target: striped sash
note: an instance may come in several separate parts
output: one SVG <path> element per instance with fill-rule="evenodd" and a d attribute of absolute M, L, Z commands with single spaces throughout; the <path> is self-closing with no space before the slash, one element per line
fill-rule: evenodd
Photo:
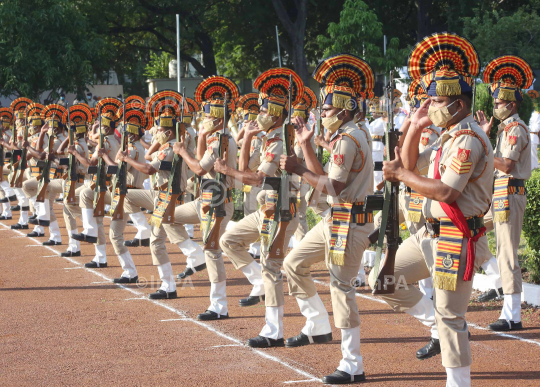
<path fill-rule="evenodd" d="M 494 187 L 493 201 L 494 215 L 493 222 L 498 223 L 509 222 L 510 216 L 509 195 L 525 195 L 525 187 L 509 186 L 510 177 L 503 177 L 495 180 Z"/>
<path fill-rule="evenodd" d="M 212 230 L 214 222 L 215 222 L 215 211 L 213 212 L 211 220 L 210 217 L 210 212 L 209 210 L 206 214 L 202 214 L 202 217 L 200 229 L 202 230 L 206 230 L 208 222 L 211 221 L 210 230 Z M 213 193 L 213 189 L 208 189 L 210 190 L 203 190 L 202 195 L 202 207 L 207 207 L 209 208 L 211 204 Z"/>
<path fill-rule="evenodd" d="M 347 237 L 349 229 L 353 203 L 337 203 L 332 206 L 332 232 L 331 236 L 329 258 L 334 265 L 343 266 L 345 258 L 345 251 L 347 243 Z"/>
<path fill-rule="evenodd" d="M 407 220 L 416 223 L 420 222 L 422 214 L 422 209 L 424 197 L 415 191 L 411 189 L 411 191 L 408 209 Z"/>
<path fill-rule="evenodd" d="M 158 201 L 150 220 L 150 224 L 154 227 L 160 227 L 162 222 L 163 215 L 167 209 L 172 197 L 172 196 L 167 189 L 165 190 L 159 190 Z"/>
<path fill-rule="evenodd" d="M 270 217 L 266 217 L 266 215 L 263 210 L 264 217 L 262 226 L 260 231 L 261 243 L 264 246 L 269 246 L 270 242 L 269 240 L 271 232 L 272 223 L 274 218 L 274 213 Z M 274 191 L 266 191 L 266 195 L 265 206 L 270 207 L 275 206 L 277 202 L 278 193 Z M 276 211 L 278 210 L 276 207 Z"/>

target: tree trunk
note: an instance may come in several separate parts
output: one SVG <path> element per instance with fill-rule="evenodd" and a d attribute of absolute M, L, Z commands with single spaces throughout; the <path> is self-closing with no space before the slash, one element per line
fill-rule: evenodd
<path fill-rule="evenodd" d="M 307 66 L 307 61 L 304 48 L 305 34 L 307 15 L 307 0 L 294 0 L 296 8 L 296 21 L 293 23 L 282 0 L 271 0 L 278 16 L 291 40 L 291 50 L 290 54 L 294 69 L 304 83 L 308 83 L 309 77 Z"/>

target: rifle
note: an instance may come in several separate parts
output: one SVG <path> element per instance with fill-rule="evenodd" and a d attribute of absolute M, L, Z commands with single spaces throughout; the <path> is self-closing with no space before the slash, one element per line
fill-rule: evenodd
<path fill-rule="evenodd" d="M 113 197 L 111 203 L 110 214 L 113 220 L 123 220 L 124 214 L 124 202 L 127 191 L 127 164 L 120 160 L 116 169 L 116 174 L 114 179 L 111 192 Z M 123 129 L 121 135 L 121 152 L 125 152 L 127 145 L 125 114 L 125 99 L 123 99 Z"/>
<path fill-rule="evenodd" d="M 0 182 L 4 181 L 3 180 L 3 171 L 5 155 L 4 154 L 4 147 L 1 143 L 0 145 L 0 168 L 2 168 L 0 171 Z M 3 127 L 0 127 L 0 139 L 3 139 Z M 0 125 L 3 125 L 1 122 Z"/>
<path fill-rule="evenodd" d="M 36 197 L 36 202 L 44 202 L 45 198 L 45 194 L 48 186 L 50 182 L 50 170 L 51 160 L 47 159 L 43 168 L 41 178 L 39 182 L 38 189 L 38 194 Z M 48 147 L 48 153 L 50 154 L 54 145 L 54 124 L 56 115 L 53 115 L 52 120 L 50 122 L 53 126 L 52 130 L 50 131 Z"/>
<path fill-rule="evenodd" d="M 475 106 L 476 88 L 476 80 L 474 79 L 473 78 L 472 96 L 472 108 L 471 110 L 473 114 L 473 118 L 474 117 L 475 111 Z"/>
<path fill-rule="evenodd" d="M 225 204 L 226 196 L 227 192 L 225 188 L 226 182 L 226 175 L 220 173 L 216 173 L 215 180 L 205 180 L 201 185 L 201 190 L 212 188 L 212 198 L 210 206 L 207 213 L 207 221 L 203 236 L 204 250 L 215 250 L 219 248 L 219 243 L 221 223 L 226 215 Z M 228 160 L 229 146 L 229 134 L 227 133 L 228 121 L 227 93 L 224 94 L 224 106 L 223 133 L 219 134 L 219 159 Z M 212 219 L 215 214 L 215 220 L 212 228 Z"/>
<path fill-rule="evenodd" d="M 155 225 L 159 223 L 168 224 L 174 223 L 175 219 L 175 210 L 178 197 L 182 194 L 181 189 L 181 176 L 183 159 L 176 154 L 174 154 L 172 163 L 161 161 L 160 170 L 169 170 L 171 171 L 165 192 L 161 187 L 159 192 L 158 201 L 152 217 L 153 223 Z M 176 123 L 176 141 L 184 140 L 186 131 L 184 121 L 183 123 L 184 109 L 184 101 L 182 98 L 181 114 L 180 121 Z M 182 97 L 183 99 L 185 95 L 185 87 L 183 90 L 184 93 Z"/>
<path fill-rule="evenodd" d="M 381 199 L 381 195 L 367 195 L 364 207 L 365 211 L 370 212 L 377 210 L 382 210 L 382 220 L 380 228 L 371 233 L 369 237 L 373 244 L 377 239 L 377 245 L 375 263 L 369 278 L 370 286 L 372 287 L 374 295 L 383 294 L 393 294 L 395 289 L 395 281 L 394 272 L 395 258 L 397 250 L 402 241 L 399 232 L 399 182 L 393 182 L 385 181 L 384 192 Z M 395 148 L 398 144 L 400 132 L 394 128 L 393 103 L 393 95 L 394 85 L 393 72 L 390 73 L 390 82 L 387 87 L 388 97 L 388 121 L 386 135 L 386 160 L 390 161 L 395 159 Z M 385 256 L 384 261 L 382 258 L 382 251 L 385 235 L 387 240 Z M 379 231 L 384 229 L 384 233 Z"/>
<path fill-rule="evenodd" d="M 74 155 L 70 154 L 68 160 L 68 166 L 67 177 L 66 182 L 64 186 L 64 197 L 67 204 L 75 204 L 75 196 L 76 184 L 78 180 L 77 169 L 77 161 Z M 73 145 L 75 141 L 74 137 L 74 133 L 75 128 L 72 127 L 71 114 L 68 104 L 66 102 L 66 106 L 68 113 L 68 121 L 69 127 L 68 131 L 69 137 L 69 146 Z M 65 163 L 60 159 L 60 165 L 65 165 Z"/>
<path fill-rule="evenodd" d="M 10 184 L 11 187 L 22 188 L 22 182 L 24 173 L 27 167 L 27 149 L 23 148 L 21 151 L 20 156 L 17 167 L 17 171 L 14 171 L 12 177 Z M 25 109 L 24 126 L 23 142 L 26 142 L 28 138 L 28 127 L 27 116 L 28 104 Z"/>
<path fill-rule="evenodd" d="M 283 170 L 280 177 L 265 177 L 263 181 L 263 186 L 268 185 L 279 192 L 274 213 L 274 217 L 271 230 L 269 251 L 268 256 L 269 259 L 283 259 L 285 255 L 287 246 L 286 245 L 285 235 L 287 227 L 292 219 L 290 191 L 291 185 L 291 175 L 287 171 Z M 283 154 L 290 156 L 294 155 L 294 138 L 295 128 L 291 121 L 292 111 L 292 75 L 289 76 L 288 103 L 288 114 L 286 123 L 284 123 L 283 128 L 282 140 L 283 144 Z"/>
<path fill-rule="evenodd" d="M 9 158 L 9 170 L 13 171 L 13 175 L 15 173 L 14 171 L 17 165 L 16 163 L 18 158 L 21 154 L 21 150 L 17 149 L 15 149 L 10 152 L 6 152 L 6 156 L 10 157 Z M 13 132 L 12 130 L 11 143 L 13 144 L 15 143 L 16 129 L 14 128 Z"/>
<path fill-rule="evenodd" d="M 94 188 L 94 198 L 93 205 L 94 209 L 93 213 L 94 217 L 100 217 L 104 216 L 105 198 L 107 190 L 106 181 L 106 164 L 103 159 L 104 158 L 99 158 L 97 168 L 96 176 L 96 180 Z M 99 149 L 103 148 L 104 140 L 104 135 L 102 132 L 102 127 L 101 106 L 98 111 L 99 123 L 99 130 L 100 134 L 98 147 Z"/>
<path fill-rule="evenodd" d="M 318 203 L 320 196 L 321 192 L 315 189 L 314 187 L 310 187 L 310 190 L 308 200 L 308 205 L 311 207 L 316 207 Z M 322 132 L 322 107 L 323 101 L 318 97 L 317 97 L 319 105 L 318 110 L 319 116 L 316 123 L 316 136 L 320 136 Z M 323 154 L 324 150 L 323 150 L 322 146 L 318 145 L 316 149 L 316 157 L 319 162 L 323 165 Z"/>

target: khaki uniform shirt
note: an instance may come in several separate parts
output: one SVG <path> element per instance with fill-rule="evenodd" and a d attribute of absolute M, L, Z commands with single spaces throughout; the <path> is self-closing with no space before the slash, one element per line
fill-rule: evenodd
<path fill-rule="evenodd" d="M 261 132 L 252 138 L 250 150 L 250 155 L 248 163 L 248 167 L 250 171 L 256 172 L 261 163 L 261 155 L 262 151 L 264 134 Z"/>
<path fill-rule="evenodd" d="M 162 188 L 166 188 L 166 184 L 169 182 L 171 171 L 160 170 L 160 165 L 162 161 L 172 162 L 174 157 L 173 147 L 176 140 L 174 139 L 169 141 L 165 144 L 160 147 L 158 151 L 152 153 L 152 160 L 150 163 L 154 169 L 158 170 L 152 177 L 151 181 L 152 189 L 158 190 Z M 184 180 L 184 184 L 183 187 L 181 181 L 181 187 L 182 191 L 185 188 L 185 179 L 181 179 Z"/>
<path fill-rule="evenodd" d="M 528 128 L 524 122 L 515 114 L 503 121 L 499 126 L 499 130 L 497 134 L 497 141 L 495 153 L 495 157 L 505 158 L 516 162 L 513 169 L 508 175 L 497 169 L 495 171 L 495 178 L 507 176 L 517 179 L 528 179 L 531 175 L 531 143 Z"/>
<path fill-rule="evenodd" d="M 28 138 L 28 143 L 29 141 L 30 145 L 32 148 L 37 150 L 37 144 L 39 137 L 39 133 L 37 133 Z M 30 154 L 28 152 L 28 165 L 31 166 L 36 166 L 38 162 L 38 160 L 33 157 L 30 158 Z"/>
<path fill-rule="evenodd" d="M 493 177 L 493 150 L 488 137 L 474 120 L 473 116 L 469 115 L 456 125 L 447 131 L 429 148 L 419 155 L 416 167 L 420 170 L 429 165 L 428 178 L 434 178 L 435 157 L 439 147 L 443 147 L 439 163 L 439 172 L 443 183 L 462 193 L 456 201 L 464 216 L 469 217 L 483 215 L 489 209 L 492 197 Z M 436 218 L 447 217 L 439 202 L 426 198 L 423 204 L 423 214 L 425 218 Z M 465 130 L 472 130 L 476 135 L 466 134 L 456 135 Z"/>
<path fill-rule="evenodd" d="M 128 186 L 132 186 L 138 189 L 143 189 L 143 184 L 144 180 L 148 178 L 148 175 L 139 171 L 135 168 L 128 164 L 127 165 L 127 174 L 126 181 Z M 138 140 L 134 143 L 128 143 L 128 151 L 129 157 L 136 161 L 140 163 L 146 163 L 145 157 L 145 149 Z"/>
<path fill-rule="evenodd" d="M 87 144 L 83 136 L 82 138 L 74 140 L 74 144 L 75 148 L 79 154 L 88 159 L 89 157 L 89 152 Z M 76 160 L 77 168 L 77 173 L 80 174 L 87 174 L 87 167 L 83 166 L 78 160 Z M 91 175 L 87 175 L 84 179 L 91 179 L 92 177 Z"/>
<path fill-rule="evenodd" d="M 202 177 L 205 179 L 215 179 L 216 173 L 214 170 L 214 164 L 219 156 L 219 138 L 218 133 L 223 133 L 223 129 L 214 133 L 207 138 L 207 149 L 203 157 L 199 162 L 201 167 L 208 172 Z M 232 168 L 236 168 L 237 160 L 237 146 L 235 141 L 232 136 L 229 135 L 229 147 L 228 152 L 227 165 Z M 226 188 L 233 188 L 233 178 L 227 175 L 226 180 Z"/>
<path fill-rule="evenodd" d="M 366 139 L 367 142 L 371 152 L 372 148 L 372 139 L 370 131 L 365 120 L 360 120 L 360 121 L 356 123 L 358 127 L 359 130 L 365 135 Z"/>
<path fill-rule="evenodd" d="M 339 203 L 353 203 L 365 201 L 365 197 L 373 192 L 373 172 L 374 166 L 371 154 L 371 150 L 364 134 L 352 120 L 339 128 L 332 137 L 330 144 L 332 148 L 329 161 L 325 168 L 329 178 L 347 184 L 344 190 L 337 196 L 328 195 L 328 201 L 330 204 Z"/>

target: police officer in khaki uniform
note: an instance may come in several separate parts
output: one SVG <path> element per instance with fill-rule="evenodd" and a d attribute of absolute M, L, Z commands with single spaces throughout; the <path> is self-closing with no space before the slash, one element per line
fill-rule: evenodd
<path fill-rule="evenodd" d="M 522 90 L 530 87 L 534 78 L 530 66 L 522 59 L 516 56 L 506 55 L 492 60 L 486 67 L 484 74 L 484 82 L 491 84 L 490 90 L 494 99 L 493 118 L 488 122 L 483 112 L 478 113 L 480 125 L 489 137 L 494 117 L 501 121 L 497 134 L 497 143 L 495 151 L 495 176 L 493 200 L 491 210 L 495 230 L 497 251 L 496 256 L 501 277 L 504 296 L 504 304 L 499 320 L 489 325 L 489 329 L 499 331 L 522 330 L 521 311 L 522 277 L 518 257 L 518 250 L 526 204 L 525 182 L 531 175 L 531 140 L 528 128 L 517 112 L 523 97 Z"/>
<path fill-rule="evenodd" d="M 269 240 L 274 214 L 277 197 L 277 193 L 268 187 L 263 187 L 265 205 L 255 212 L 245 217 L 223 235 L 220 241 L 221 246 L 235 267 L 243 272 L 254 287 L 249 297 L 240 301 L 240 306 L 254 305 L 265 299 L 265 324 L 258 337 L 248 340 L 247 345 L 255 347 L 283 346 L 283 307 L 284 303 L 282 265 L 283 259 L 268 258 L 271 241 Z M 289 82 L 289 75 L 293 75 L 293 100 L 291 104 L 301 101 L 303 85 L 301 79 L 290 69 L 271 69 L 260 75 L 255 82 L 255 86 L 260 92 L 261 107 L 255 123 L 251 121 L 245 125 L 244 143 L 240 155 L 239 169 L 229 168 L 216 164 L 216 168 L 220 169 L 226 174 L 248 185 L 261 187 L 265 177 L 280 177 L 279 158 L 283 152 L 283 125 L 287 115 L 287 99 L 282 96 L 286 95 Z M 263 145 L 261 162 L 256 172 L 250 171 L 248 161 L 249 143 L 261 131 L 266 132 L 266 140 Z M 259 266 L 246 250 L 247 245 L 261 238 L 261 258 Z M 285 250 L 290 239 L 296 230 L 299 219 L 295 213 L 285 232 Z M 291 185 L 291 197 L 297 198 L 298 187 L 298 177 L 292 176 L 291 180 L 296 182 Z"/>
<path fill-rule="evenodd" d="M 75 158 L 77 177 L 74 203 L 70 204 L 67 201 L 66 184 L 63 185 L 64 199 L 63 213 L 66 226 L 69 236 L 69 244 L 67 250 L 60 255 L 64 257 L 81 256 L 79 240 L 73 239 L 73 235 L 78 233 L 77 227 L 76 218 L 81 216 L 81 208 L 79 207 L 80 193 L 85 188 L 90 186 L 90 179 L 87 174 L 87 170 L 90 165 L 88 147 L 85 139 L 85 135 L 87 131 L 87 122 L 91 122 L 92 116 L 90 110 L 84 105 L 72 105 L 66 115 L 70 114 L 72 128 L 67 130 L 73 130 L 75 136 L 73 144 L 69 145 L 69 136 L 60 147 L 58 153 L 64 152 L 73 155 Z M 65 119 L 68 128 L 70 124 L 68 118 Z"/>
<path fill-rule="evenodd" d="M 85 267 L 92 268 L 102 268 L 107 267 L 106 246 L 106 236 L 103 223 L 103 216 L 94 217 L 94 196 L 95 190 L 91 185 L 81 190 L 79 194 L 79 206 L 81 210 L 83 229 L 82 233 L 73 234 L 72 238 L 78 241 L 82 241 L 94 244 L 96 254 L 94 258 L 91 262 L 85 264 Z M 106 113 L 102 113 L 100 130 L 104 136 L 103 141 L 103 147 L 104 151 L 110 158 L 114 158 L 120 148 L 119 140 L 114 134 L 116 122 L 115 119 L 116 111 L 107 111 Z M 99 144 L 89 161 L 89 165 L 97 166 L 100 156 L 97 151 Z M 108 195 L 109 200 L 105 203 L 110 204 L 110 195 Z M 93 175 L 95 180 L 97 175 Z M 108 99 L 102 99 L 100 102 Z M 96 180 L 93 184 L 97 184 Z"/>
<path fill-rule="evenodd" d="M 167 103 L 158 106 L 155 111 L 157 128 L 155 136 L 155 141 L 150 148 L 146 156 L 150 163 L 143 162 L 130 157 L 128 151 L 118 153 L 117 159 L 127 164 L 141 173 L 151 176 L 152 183 L 151 190 L 137 189 L 131 189 L 125 199 L 125 214 L 140 212 L 141 207 L 155 209 L 158 204 L 160 188 L 167 187 L 172 174 L 168 168 L 161 168 L 163 162 L 171 163 L 174 157 L 173 146 L 176 142 L 175 124 L 176 114 L 183 99 L 179 93 L 167 91 L 167 95 L 163 94 L 157 96 L 167 98 Z M 150 245 L 153 264 L 157 267 L 162 284 L 157 291 L 149 295 L 149 299 L 172 299 L 177 298 L 177 289 L 174 275 L 165 243 L 167 238 L 174 244 L 178 244 L 182 239 L 182 233 L 185 234 L 185 229 L 177 223 L 167 224 L 163 223 L 160 218 L 156 218 L 154 214 L 151 220 L 152 230 Z M 183 169 L 180 184 L 181 191 L 185 190 L 186 182 L 185 168 Z M 170 109 L 175 109 L 175 113 Z"/>
<path fill-rule="evenodd" d="M 369 65 L 361 59 L 349 54 L 340 54 L 322 60 L 314 71 L 313 77 L 322 84 L 322 125 L 331 133 L 330 144 L 332 150 L 329 163 L 324 170 L 310 145 L 312 133 L 301 118 L 296 119 L 296 136 L 304 152 L 307 168 L 303 167 L 292 157 L 281 156 L 281 168 L 300 175 L 312 186 L 328 195 L 328 200 L 332 208 L 331 212 L 308 233 L 301 242 L 285 259 L 284 266 L 287 275 L 290 294 L 296 298 L 301 312 L 306 318 L 306 323 L 300 334 L 285 340 L 286 347 L 295 347 L 317 343 L 332 341 L 332 332 L 327 311 L 317 291 L 309 270 L 313 264 L 324 261 L 330 273 L 330 286 L 335 326 L 341 329 L 341 347 L 343 358 L 335 371 L 323 378 L 323 383 L 338 384 L 360 382 L 365 380 L 362 357 L 360 353 L 360 323 L 354 285 L 364 250 L 369 246 L 368 235 L 372 229 L 373 214 L 364 212 L 363 207 L 365 196 L 373 192 L 373 162 L 366 138 L 353 121 L 357 106 L 357 93 L 371 91 L 374 84 L 374 75 Z M 341 68 L 347 68 L 349 74 L 342 72 Z"/>
<path fill-rule="evenodd" d="M 215 179 L 216 175 L 214 164 L 220 157 L 220 141 L 221 137 L 225 145 L 228 139 L 228 151 L 221 157 L 226 157 L 225 163 L 231 167 L 235 167 L 237 157 L 236 153 L 237 147 L 235 140 L 227 132 L 227 125 L 224 121 L 225 110 L 224 103 L 224 93 L 227 92 L 228 104 L 226 108 L 232 113 L 234 106 L 231 100 L 238 97 L 239 93 L 237 85 L 226 77 L 212 76 L 202 81 L 197 87 L 195 93 L 195 99 L 199 102 L 204 102 L 204 110 L 206 117 L 202 122 L 203 129 L 199 131 L 196 158 L 192 157 L 188 151 L 184 141 L 175 144 L 174 150 L 195 174 L 202 177 L 199 189 L 202 193 L 197 200 L 179 206 L 175 212 L 175 222 L 181 225 L 201 222 L 201 231 L 205 231 L 209 215 L 209 208 L 212 198 L 212 190 L 207 188 L 206 184 L 210 181 Z M 198 315 L 197 319 L 207 321 L 229 318 L 226 294 L 226 276 L 222 252 L 220 246 L 205 245 L 204 254 L 211 285 L 210 294 L 210 305 L 205 312 Z M 219 231 L 220 237 L 225 231 L 226 227 L 234 212 L 234 206 L 231 189 L 233 182 L 233 178 L 227 177 L 223 188 L 226 192 L 225 199 L 225 210 L 226 214 L 221 223 Z M 181 237 L 183 241 L 190 239 L 184 228 Z"/>
<path fill-rule="evenodd" d="M 50 181 L 45 192 L 45 198 L 42 203 L 36 202 L 34 205 L 36 212 L 36 216 L 29 218 L 29 223 L 36 225 L 34 232 L 41 234 L 45 233 L 43 227 L 48 225 L 50 235 L 48 240 L 42 243 L 45 245 L 61 245 L 61 235 L 59 226 L 53 208 L 55 197 L 62 192 L 62 172 L 55 160 L 59 148 L 66 138 L 64 134 L 63 126 L 61 119 L 65 109 L 58 105 L 48 105 L 43 110 L 41 114 L 42 120 L 46 120 L 35 146 L 28 147 L 28 151 L 38 160 L 42 160 L 51 159 L 49 173 Z M 23 183 L 23 190 L 26 196 L 34 200 L 38 193 L 39 181 L 35 178 L 31 178 Z M 54 136 L 51 149 L 49 149 L 50 136 Z M 57 113 L 55 118 L 53 118 L 53 113 Z"/>
<path fill-rule="evenodd" d="M 442 361 L 447 373 L 447 387 L 471 386 L 470 371 L 472 360 L 465 315 L 472 290 L 472 279 L 477 268 L 490 257 L 483 219 L 491 201 L 491 184 L 493 177 L 493 152 L 488 138 L 471 116 L 472 80 L 479 72 L 480 64 L 474 47 L 466 40 L 454 34 L 445 32 L 427 37 L 415 47 L 409 58 L 409 73 L 412 79 L 420 78 L 430 99 L 423 103 L 413 117 L 401 151 L 396 148 L 396 160 L 384 164 L 383 172 L 386 180 L 402 182 L 424 197 L 422 212 L 427 222 L 426 226 L 401 244 L 395 258 L 395 280 L 399 281 L 394 294 L 381 296 L 394 310 L 407 312 L 432 329 L 432 341 L 417 353 L 418 358 L 426 358 L 442 352 Z M 448 129 L 431 147 L 419 155 L 419 144 L 423 129 L 431 124 Z M 432 275 L 434 282 L 434 293 L 432 301 L 411 284 Z M 421 177 L 417 172 L 429 166 L 428 177 Z M 447 42 L 443 50 L 441 41 Z"/>
<path fill-rule="evenodd" d="M 16 194 L 10 186 L 8 179 L 8 169 L 3 166 L 9 163 L 8 153 L 10 149 L 9 144 L 12 137 L 11 124 L 13 121 L 13 112 L 11 108 L 0 108 L 0 116 L 1 122 L 0 145 L 2 145 L 4 154 L 4 165 L 0 165 L 0 202 L 2 206 L 2 211 L 0 215 L 0 220 L 12 220 L 12 214 L 10 206 L 10 201 L 16 201 Z"/>

